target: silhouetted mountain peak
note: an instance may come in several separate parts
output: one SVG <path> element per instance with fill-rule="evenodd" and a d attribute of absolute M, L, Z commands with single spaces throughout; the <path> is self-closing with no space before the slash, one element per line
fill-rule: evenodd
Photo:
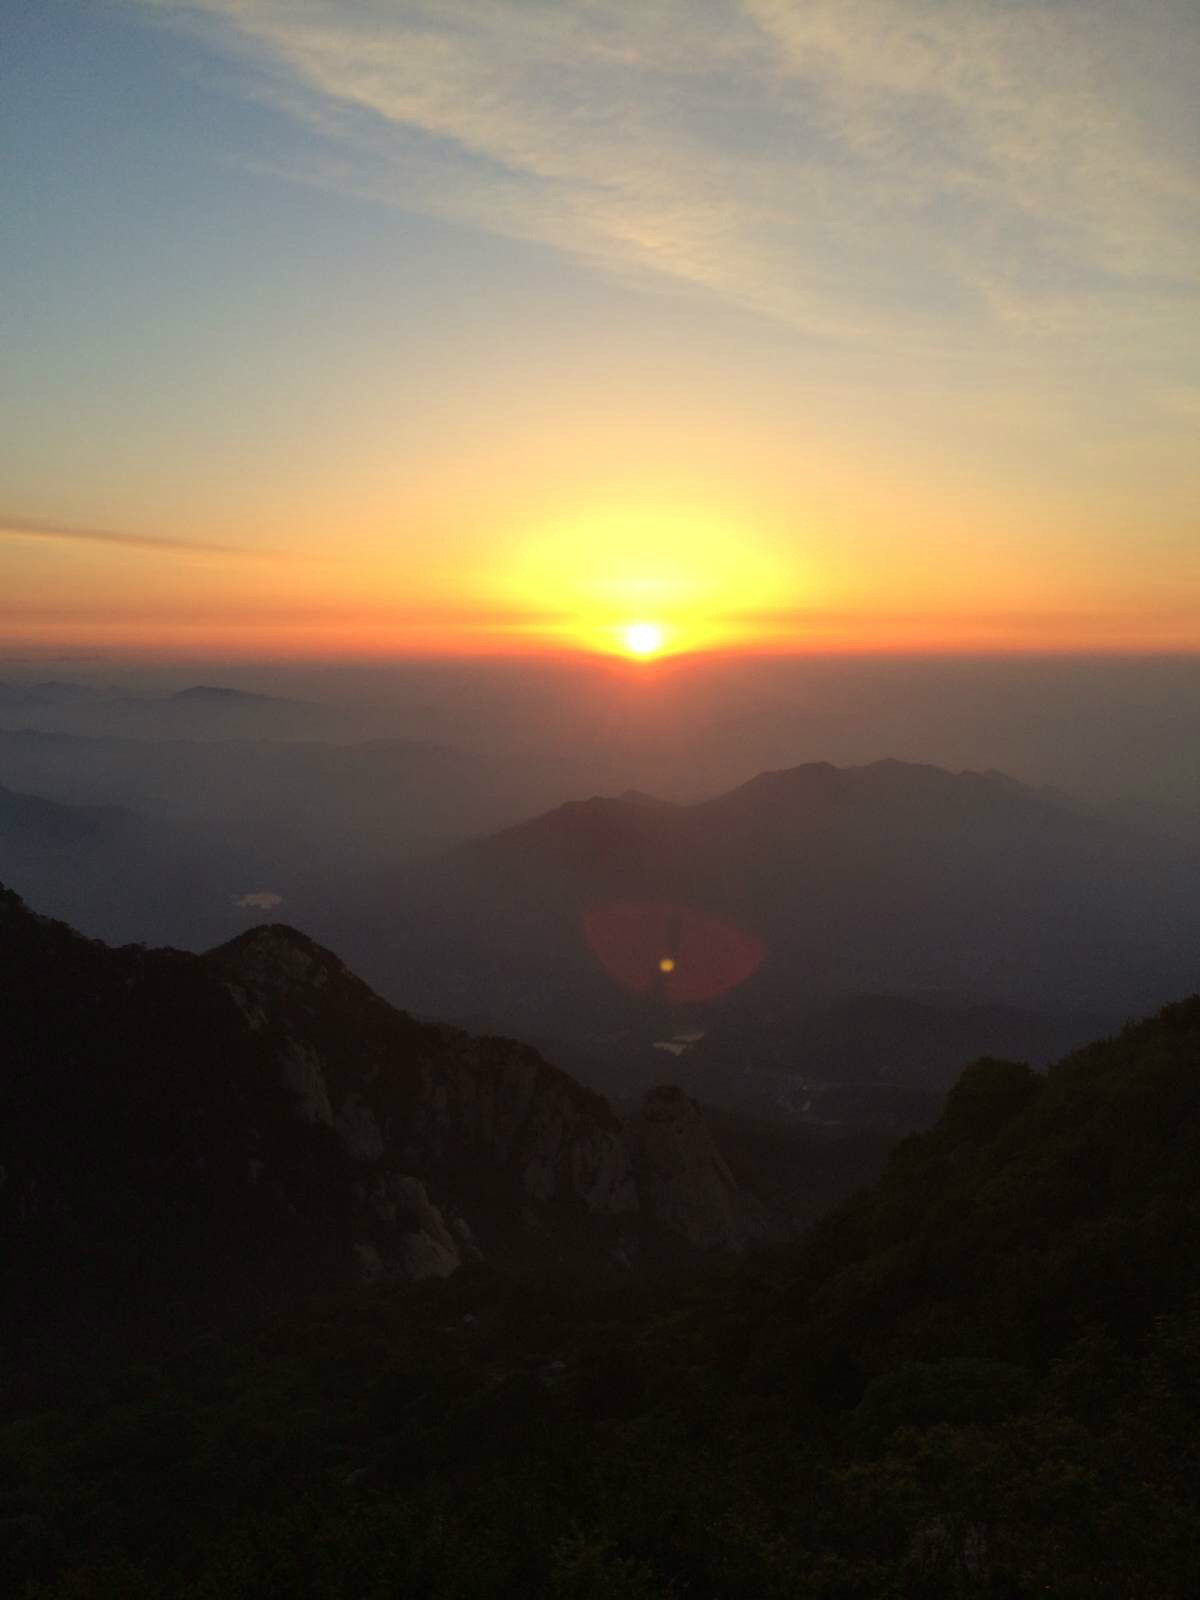
<path fill-rule="evenodd" d="M 672 803 L 659 797 L 636 788 L 628 788 L 615 798 L 621 803 L 656 808 L 670 808 Z"/>
<path fill-rule="evenodd" d="M 693 882 L 702 884 L 713 863 L 724 862 L 728 875 L 736 874 L 735 856 L 750 841 L 759 857 L 775 846 L 794 847 L 796 840 L 815 840 L 817 828 L 856 829 L 863 846 L 882 847 L 898 840 L 900 827 L 925 832 L 945 827 L 1024 826 L 1058 823 L 1078 831 L 1088 820 L 1045 794 L 1004 776 L 946 769 L 889 758 L 869 765 L 840 768 L 824 761 L 764 772 L 722 795 L 689 806 L 663 802 L 635 791 L 572 801 L 477 843 L 476 852 L 496 860 L 514 857 L 568 861 L 596 870 L 619 859 L 653 873 L 667 858 L 686 857 Z"/>
<path fill-rule="evenodd" d="M 966 800 L 990 794 L 1038 799 L 1038 792 L 1003 774 L 977 772 L 967 769 L 957 773 L 932 764 L 908 762 L 891 756 L 878 761 L 856 766 L 838 767 L 823 761 L 763 772 L 737 788 L 708 803 L 717 806 L 749 801 L 778 803 L 790 801 L 832 800 L 860 795 L 887 800 L 932 798 L 955 794 Z"/>
<path fill-rule="evenodd" d="M 222 706 L 276 704 L 290 703 L 273 697 L 229 687 L 206 685 L 197 685 L 172 693 L 169 698 L 175 704 L 186 704 Z"/>
<path fill-rule="evenodd" d="M 208 959 L 224 969 L 252 976 L 255 981 L 276 988 L 292 987 L 298 984 L 324 985 L 333 976 L 358 982 L 338 957 L 288 923 L 258 924 L 208 953 Z"/>
<path fill-rule="evenodd" d="M 482 839 L 469 848 L 472 855 L 495 864 L 541 857 L 590 871 L 631 849 L 637 850 L 645 839 L 657 838 L 676 816 L 687 815 L 688 808 L 630 798 L 595 795 L 585 799 L 569 801 L 544 814 Z"/>

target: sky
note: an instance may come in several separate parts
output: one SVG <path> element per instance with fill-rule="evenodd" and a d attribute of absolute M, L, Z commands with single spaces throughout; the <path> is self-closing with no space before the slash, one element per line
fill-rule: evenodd
<path fill-rule="evenodd" d="M 824 651 L 1196 651 L 1200 645 L 1200 9 L 1193 0 L 26 0 L 8 0 L 0 26 L 0 652 L 157 652 L 289 658 L 598 649 Z"/>

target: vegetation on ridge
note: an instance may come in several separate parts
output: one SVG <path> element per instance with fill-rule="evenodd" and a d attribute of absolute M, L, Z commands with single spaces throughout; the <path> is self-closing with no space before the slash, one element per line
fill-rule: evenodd
<path fill-rule="evenodd" d="M 127 1370 L 81 1368 L 57 1405 L 11 1403 L 0 1444 L 0 1539 L 29 1600 L 138 1595 L 347 1597 L 622 1596 L 1112 1596 L 1180 1600 L 1200 1586 L 1200 1185 L 1200 998 L 1066 1058 L 1042 1078 L 1011 1062 L 979 1061 L 961 1077 L 937 1126 L 899 1146 L 881 1183 L 817 1226 L 803 1243 L 701 1281 L 592 1288 L 561 1273 L 515 1279 L 472 1268 L 444 1284 L 359 1292 L 290 1312 L 237 1343 L 200 1342 L 184 1355 Z"/>

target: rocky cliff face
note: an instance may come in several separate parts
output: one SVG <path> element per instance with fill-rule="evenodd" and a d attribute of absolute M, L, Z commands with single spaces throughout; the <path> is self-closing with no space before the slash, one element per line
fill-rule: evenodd
<path fill-rule="evenodd" d="M 0 954 L 7 992 L 0 1016 L 0 1162 L 7 1170 L 0 1215 L 28 1307 L 88 1302 L 90 1284 L 183 1306 L 197 1298 L 272 1303 L 282 1294 L 342 1281 L 412 1280 L 450 1274 L 471 1260 L 621 1259 L 654 1238 L 706 1249 L 738 1247 L 744 1237 L 735 1185 L 695 1108 L 679 1091 L 656 1091 L 642 1116 L 626 1127 L 603 1100 L 521 1044 L 417 1021 L 387 1005 L 331 954 L 287 926 L 261 927 L 203 957 L 131 947 L 116 951 L 33 914 L 0 890 Z"/>
<path fill-rule="evenodd" d="M 524 1204 L 614 1220 L 626 1230 L 649 1226 L 701 1249 L 740 1249 L 747 1237 L 746 1204 L 697 1107 L 679 1088 L 653 1090 L 640 1114 L 623 1126 L 601 1097 L 585 1090 L 526 1046 L 502 1039 L 472 1037 L 454 1028 L 419 1026 L 421 1049 L 407 1053 L 399 1082 L 396 1061 L 374 1041 L 370 1027 L 355 1027 L 349 1040 L 338 1035 L 348 1017 L 364 1018 L 382 1004 L 341 963 L 288 927 L 258 928 L 213 956 L 250 1028 L 267 1032 L 280 1081 L 291 1092 L 296 1116 L 332 1129 L 350 1161 L 366 1170 L 353 1189 L 377 1224 L 397 1230 L 390 1250 L 377 1234 L 356 1244 L 363 1270 L 375 1278 L 395 1271 L 407 1277 L 450 1272 L 478 1250 L 477 1235 L 496 1235 L 495 1217 L 461 1215 L 471 1207 L 464 1193 L 479 1189 L 480 1170 L 501 1176 Z M 282 1015 L 301 1020 L 303 1031 L 283 1033 L 270 1020 Z"/>
<path fill-rule="evenodd" d="M 661 1228 L 705 1249 L 738 1249 L 746 1242 L 749 1223 L 745 1201 L 696 1104 L 678 1087 L 664 1085 L 648 1093 L 640 1113 L 628 1126 L 638 1192 L 646 1215 Z"/>
<path fill-rule="evenodd" d="M 531 1208 L 577 1224 L 589 1217 L 636 1221 L 642 1211 L 624 1131 L 605 1102 L 544 1061 L 534 1050 L 508 1040 L 473 1037 L 456 1029 L 416 1023 L 389 1008 L 332 956 L 288 927 L 259 928 L 210 955 L 248 1027 L 257 1033 L 299 1120 L 331 1130 L 350 1167 L 358 1231 L 353 1250 L 367 1277 L 445 1275 L 472 1257 L 498 1248 L 514 1225 L 524 1229 Z"/>

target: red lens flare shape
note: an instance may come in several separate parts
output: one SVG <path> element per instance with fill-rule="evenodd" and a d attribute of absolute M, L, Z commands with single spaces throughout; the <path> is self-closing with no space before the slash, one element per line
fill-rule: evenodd
<path fill-rule="evenodd" d="M 613 979 L 634 993 L 645 994 L 658 987 L 671 1004 L 684 1005 L 713 1000 L 746 980 L 761 964 L 767 951 L 760 938 L 710 914 L 666 903 L 617 902 L 588 909 L 582 919 L 585 940 L 593 954 Z"/>

